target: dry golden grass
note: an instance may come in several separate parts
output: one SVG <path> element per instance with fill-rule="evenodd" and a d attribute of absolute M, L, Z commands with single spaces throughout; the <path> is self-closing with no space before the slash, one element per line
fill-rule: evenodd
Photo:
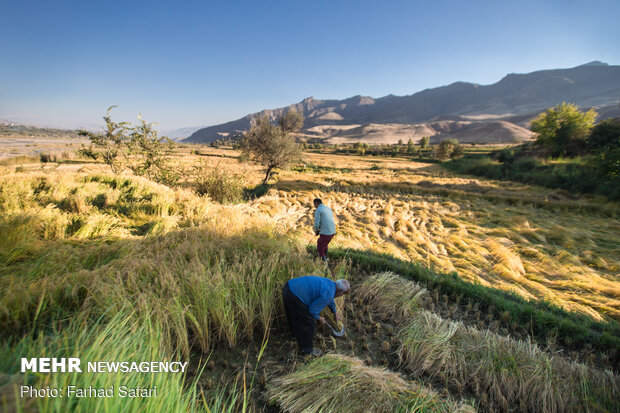
<path fill-rule="evenodd" d="M 77 312 L 96 316 L 128 310 L 161 328 L 162 341 L 186 356 L 196 347 L 205 352 L 222 345 L 234 347 L 258 333 L 269 331 L 280 308 L 279 287 L 292 276 L 323 271 L 322 265 L 306 256 L 304 245 L 315 240 L 311 231 L 312 199 L 318 196 L 335 211 L 339 229 L 333 245 L 375 250 L 422 263 L 438 271 L 457 271 L 460 277 L 516 292 L 527 297 L 548 299 L 562 306 L 600 318 L 604 315 L 619 318 L 620 225 L 615 210 L 617 206 L 522 185 L 454 177 L 435 166 L 399 160 L 312 154 L 307 158 L 319 167 L 304 172 L 282 171 L 266 196 L 245 203 L 221 206 L 186 189 L 173 189 L 134 176 L 110 176 L 99 164 L 4 165 L 0 186 L 0 277 L 5 287 L 0 294 L 0 322 L 7 331 L 29 331 L 54 321 L 60 309 L 66 317 Z M 464 383 L 481 398 L 492 397 L 497 406 L 558 411 L 575 402 L 587 407 L 590 399 L 611 407 L 619 391 L 616 376 L 545 353 L 532 344 L 463 326 L 418 309 L 426 291 L 391 274 L 383 274 L 360 287 L 364 300 L 375 300 L 379 310 L 397 319 L 411 317 L 412 323 L 400 333 L 402 362 L 418 375 L 454 385 Z M 370 409 L 366 404 L 340 398 L 342 385 L 351 393 L 372 397 L 376 411 L 417 409 L 454 410 L 457 405 L 388 371 L 373 368 L 342 356 L 329 356 L 274 386 L 273 398 L 289 410 Z M 199 148 L 200 154 L 188 152 L 197 147 L 178 147 L 177 165 L 189 168 L 202 158 L 226 171 L 243 172 L 250 188 L 261 181 L 261 168 L 238 163 L 232 150 Z M 310 378 L 321 385 L 308 390 Z M 387 295 L 387 299 L 377 300 L 379 293 Z"/>
<path fill-rule="evenodd" d="M 401 376 L 386 369 L 367 366 L 359 359 L 335 354 L 328 354 L 315 360 L 291 374 L 275 379 L 270 385 L 268 397 L 271 401 L 277 403 L 287 412 L 369 412 L 476 412 L 473 407 L 440 396 L 430 388 L 414 382 L 406 382 Z"/>
<path fill-rule="evenodd" d="M 460 277 L 486 285 L 513 291 L 527 298 L 545 299 L 569 310 L 585 313 L 597 319 L 607 316 L 620 320 L 620 207 L 616 204 L 522 184 L 454 176 L 435 165 L 398 159 L 307 153 L 303 162 L 325 169 L 313 172 L 280 171 L 276 182 L 267 195 L 237 207 L 247 215 L 269 215 L 277 228 L 295 236 L 303 243 L 314 242 L 311 230 L 313 198 L 320 197 L 335 211 L 338 232 L 331 245 L 374 250 L 421 263 L 435 270 L 445 272 L 456 271 Z M 184 144 L 176 149 L 177 163 L 187 169 L 203 160 L 224 170 L 244 174 L 248 188 L 260 184 L 262 173 L 261 167 L 238 162 L 236 151 Z M 74 172 L 89 173 L 103 170 L 101 165 L 93 164 L 25 166 L 27 172 L 53 176 Z M 175 226 L 167 216 L 162 223 L 153 227 L 154 232 Z M 76 201 L 69 208 L 78 212 L 85 207 Z M 45 230 L 63 232 L 60 223 Z M 103 197 L 105 202 L 114 203 L 111 193 Z M 5 172 L 13 171 L 17 166 L 5 167 Z M 112 229 L 116 223 L 108 222 Z"/>
<path fill-rule="evenodd" d="M 311 260 L 303 249 L 275 227 L 268 216 L 258 213 L 249 213 L 244 205 L 225 206 L 216 204 L 185 189 L 172 189 L 136 176 L 115 176 L 102 174 L 39 172 L 10 173 L 0 178 L 0 264 L 0 323 L 4 329 L 22 331 L 50 318 L 59 310 L 91 312 L 97 316 L 104 312 L 113 313 L 129 308 L 157 323 L 176 349 L 187 356 L 195 340 L 205 353 L 216 343 L 224 343 L 232 347 L 241 339 L 252 338 L 257 328 L 267 331 L 280 304 L 277 298 L 282 284 L 291 277 L 324 268 Z M 113 265 L 98 263 L 100 259 L 114 261 Z"/>
<path fill-rule="evenodd" d="M 433 313 L 423 310 L 414 315 L 398 336 L 401 343 L 398 353 L 403 363 L 416 375 L 433 377 L 459 390 L 466 386 L 473 390 L 478 397 L 487 398 L 503 410 L 516 405 L 531 411 L 558 412 L 570 410 L 585 410 L 605 407 L 613 410 L 619 407 L 617 402 L 620 389 L 620 379 L 611 372 L 592 368 L 567 360 L 560 356 L 546 353 L 534 344 L 509 338 L 487 331 L 465 326 L 461 323 L 445 320 Z"/>
<path fill-rule="evenodd" d="M 355 289 L 355 296 L 362 300 L 368 301 L 373 300 L 374 308 L 385 317 L 400 319 L 410 316 L 417 310 L 420 304 L 428 294 L 427 290 L 415 283 L 408 281 L 396 274 L 389 272 L 385 272 L 366 279 L 359 287 Z M 383 297 L 389 297 L 389 299 L 375 300 L 380 295 Z"/>
<path fill-rule="evenodd" d="M 400 345 L 397 354 L 402 364 L 416 377 L 430 377 L 461 393 L 465 390 L 473 391 L 486 407 L 508 410 L 517 405 L 523 410 L 549 412 L 597 410 L 601 408 L 613 410 L 620 407 L 617 402 L 620 389 L 620 378 L 610 371 L 593 368 L 569 360 L 558 354 L 547 353 L 531 342 L 518 340 L 442 318 L 436 314 L 417 307 L 406 314 L 390 314 L 390 318 L 401 326 L 397 335 Z M 369 277 L 356 292 L 382 313 L 395 302 L 403 303 L 417 298 L 419 291 L 424 291 L 419 285 L 388 273 L 380 273 Z M 388 279 L 390 287 L 383 287 Z"/>
<path fill-rule="evenodd" d="M 271 215 L 282 225 L 308 242 L 311 238 L 312 199 L 320 196 L 335 212 L 338 228 L 332 246 L 369 249 L 422 263 L 435 270 L 445 272 L 456 271 L 460 277 L 486 285 L 513 291 L 527 298 L 546 299 L 569 310 L 585 313 L 597 319 L 607 316 L 620 320 L 620 222 L 617 218 L 620 210 L 617 204 L 585 199 L 576 199 L 562 192 L 512 183 L 455 177 L 432 166 L 407 161 L 314 154 L 307 157 L 317 165 L 350 168 L 350 172 L 327 171 L 323 173 L 308 173 L 284 172 L 268 195 L 253 202 L 252 206 Z M 369 170 L 374 163 L 382 167 L 378 170 Z"/>

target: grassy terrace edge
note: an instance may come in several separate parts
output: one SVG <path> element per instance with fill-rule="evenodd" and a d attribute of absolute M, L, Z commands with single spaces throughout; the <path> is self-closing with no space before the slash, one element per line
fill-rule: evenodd
<path fill-rule="evenodd" d="M 402 260 L 389 255 L 372 251 L 343 248 L 330 248 L 329 254 L 331 259 L 348 259 L 355 265 L 361 269 L 372 271 L 390 271 L 429 287 L 434 287 L 451 296 L 459 295 L 479 301 L 481 311 L 493 308 L 498 312 L 508 312 L 509 320 L 527 326 L 529 331 L 540 340 L 557 335 L 567 347 L 577 348 L 588 344 L 600 351 L 613 351 L 612 358 L 616 359 L 620 353 L 620 325 L 616 321 L 600 322 L 581 314 L 570 312 L 548 302 L 540 300 L 527 300 L 513 293 L 463 280 L 455 273 L 442 273 L 436 272 L 416 263 Z M 308 251 L 314 251 L 315 247 L 309 246 Z"/>

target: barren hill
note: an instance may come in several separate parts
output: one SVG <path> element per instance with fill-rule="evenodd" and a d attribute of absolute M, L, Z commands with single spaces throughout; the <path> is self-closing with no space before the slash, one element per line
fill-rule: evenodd
<path fill-rule="evenodd" d="M 371 97 L 357 96 L 342 100 L 320 100 L 309 97 L 298 103 L 281 108 L 261 111 L 227 123 L 200 129 L 184 141 L 208 143 L 233 133 L 247 130 L 255 117 L 264 114 L 274 118 L 292 109 L 302 112 L 305 116 L 304 131 L 307 135 L 322 138 L 329 142 L 345 142 L 363 140 L 370 143 L 396 142 L 400 139 L 419 139 L 423 136 L 432 136 L 432 141 L 453 137 L 465 142 L 517 142 L 532 136 L 527 129 L 528 122 L 541 111 L 564 101 L 575 103 L 581 107 L 596 107 L 601 109 L 602 114 L 613 113 L 620 99 L 620 66 L 612 66 L 599 62 L 593 62 L 573 68 L 538 71 L 526 74 L 509 74 L 495 84 L 483 85 L 459 82 L 405 96 L 390 95 L 375 99 Z"/>

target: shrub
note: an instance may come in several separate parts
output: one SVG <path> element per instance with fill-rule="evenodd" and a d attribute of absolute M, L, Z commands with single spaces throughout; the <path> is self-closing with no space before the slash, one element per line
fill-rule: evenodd
<path fill-rule="evenodd" d="M 620 118 L 615 118 L 613 119 L 608 119 L 596 125 L 592 130 L 590 135 L 587 140 L 587 146 L 589 151 L 595 151 L 593 152 L 601 151 L 609 147 L 616 147 L 620 146 Z"/>
<path fill-rule="evenodd" d="M 219 168 L 219 164 L 214 167 L 209 169 L 199 166 L 194 183 L 194 191 L 200 195 L 207 195 L 214 201 L 222 203 L 233 203 L 243 199 L 245 179 L 242 175 L 233 174 Z"/>
<path fill-rule="evenodd" d="M 587 144 L 589 151 L 596 155 L 590 159 L 590 164 L 597 170 L 599 174 L 607 179 L 609 186 L 617 188 L 620 183 L 620 117 L 613 119 L 608 119 L 600 123 L 594 127 L 588 139 Z"/>
<path fill-rule="evenodd" d="M 64 160 L 70 160 L 75 158 L 74 153 L 69 151 L 63 151 L 61 152 L 43 152 L 39 154 L 39 158 L 42 163 L 57 162 Z"/>
<path fill-rule="evenodd" d="M 56 162 L 57 156 L 57 155 L 53 153 L 44 152 L 39 154 L 40 160 L 43 163 Z"/>
<path fill-rule="evenodd" d="M 542 166 L 542 162 L 536 158 L 530 157 L 523 157 L 516 160 L 513 164 L 513 166 L 516 171 L 526 172 L 527 171 L 531 171 L 537 168 Z"/>
<path fill-rule="evenodd" d="M 497 153 L 497 160 L 502 163 L 507 162 L 513 161 L 515 158 L 515 148 L 508 148 L 503 150 L 502 150 Z"/>
<path fill-rule="evenodd" d="M 153 181 L 169 185 L 177 184 L 182 174 L 177 167 L 173 167 L 170 161 L 175 143 L 165 136 L 160 137 L 154 128 L 153 123 L 149 123 L 139 118 L 138 126 L 133 126 L 128 122 L 113 122 L 110 113 L 115 106 L 111 106 L 104 117 L 106 124 L 105 130 L 100 133 L 96 133 L 84 130 L 78 132 L 80 136 L 88 137 L 91 143 L 89 148 L 84 147 L 79 151 L 83 155 L 95 159 L 101 158 L 111 169 L 114 174 L 119 174 L 127 167 L 137 175 L 144 176 Z"/>
<path fill-rule="evenodd" d="M 437 159 L 443 160 L 460 157 L 462 156 L 464 152 L 463 148 L 456 139 L 446 139 L 441 142 L 433 151 L 433 157 Z"/>

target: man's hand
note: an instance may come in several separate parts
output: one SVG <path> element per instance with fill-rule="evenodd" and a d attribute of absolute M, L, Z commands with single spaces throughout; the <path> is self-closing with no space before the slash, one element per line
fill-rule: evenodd
<path fill-rule="evenodd" d="M 318 320 L 318 322 L 322 325 L 323 325 L 327 322 L 326 321 L 324 317 L 320 317 Z"/>
<path fill-rule="evenodd" d="M 341 321 L 342 323 L 343 319 L 342 321 L 342 317 L 341 313 L 336 313 L 336 319 L 337 321 Z"/>
<path fill-rule="evenodd" d="M 315 236 L 318 236 L 320 234 L 320 230 L 316 229 L 315 232 Z"/>

